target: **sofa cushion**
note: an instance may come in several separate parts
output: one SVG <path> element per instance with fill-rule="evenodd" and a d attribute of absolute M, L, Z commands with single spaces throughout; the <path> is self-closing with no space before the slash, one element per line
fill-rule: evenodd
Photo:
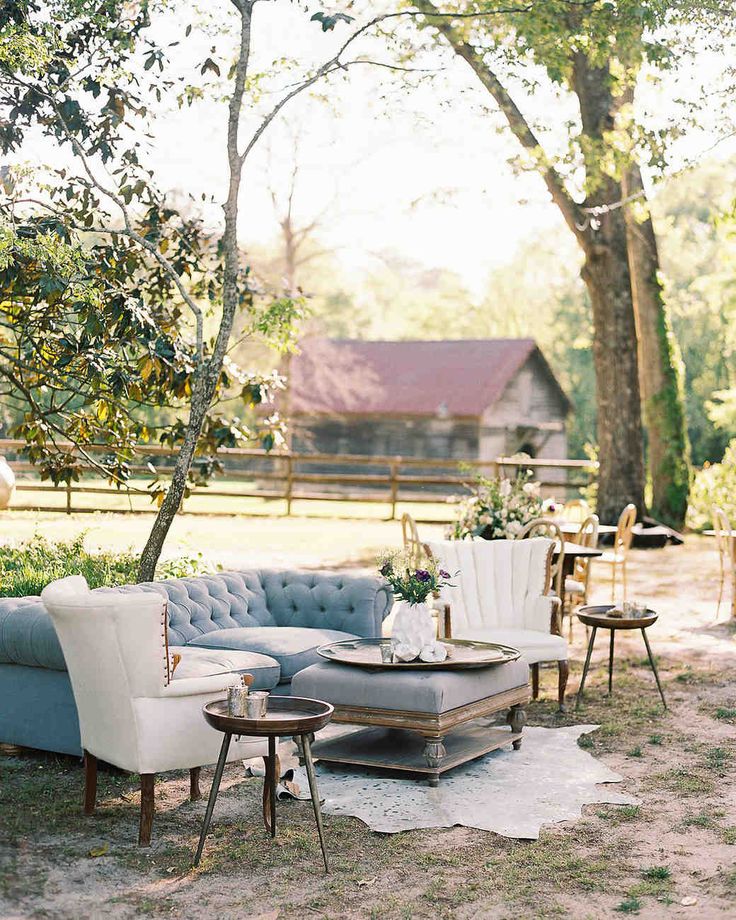
<path fill-rule="evenodd" d="M 65 660 L 52 622 L 39 597 L 0 598 L 0 662 L 62 671 L 66 670 Z"/>
<path fill-rule="evenodd" d="M 174 670 L 173 680 L 199 677 L 231 672 L 252 674 L 254 678 L 253 689 L 262 690 L 270 690 L 280 682 L 280 667 L 277 661 L 267 656 L 248 651 L 200 648 L 191 646 L 170 647 L 170 653 L 180 655 L 181 659 Z"/>
<path fill-rule="evenodd" d="M 292 681 L 292 694 L 326 701 L 334 705 L 438 714 L 446 712 L 491 696 L 528 684 L 528 665 L 522 658 L 486 668 L 463 670 L 410 670 L 402 671 L 382 669 L 371 670 L 325 661 L 315 664 L 295 675 Z"/>
<path fill-rule="evenodd" d="M 568 647 L 567 642 L 563 637 L 546 632 L 523 629 L 510 629 L 480 628 L 459 631 L 457 638 L 469 639 L 477 641 L 498 643 L 508 645 L 521 651 L 528 664 L 551 661 L 568 660 Z"/>
<path fill-rule="evenodd" d="M 293 627 L 254 627 L 247 628 L 220 630 L 206 634 L 192 641 L 187 647 L 194 645 L 199 647 L 243 650 L 269 656 L 279 663 L 281 670 L 281 681 L 288 681 L 298 672 L 321 659 L 317 652 L 319 646 L 356 637 L 351 634 L 336 630 Z"/>

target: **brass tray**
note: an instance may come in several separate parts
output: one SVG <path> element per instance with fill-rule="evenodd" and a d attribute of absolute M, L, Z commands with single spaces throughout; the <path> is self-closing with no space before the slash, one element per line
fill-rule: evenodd
<path fill-rule="evenodd" d="M 407 662 L 383 662 L 381 655 L 381 646 L 390 644 L 390 638 L 361 638 L 351 640 L 345 640 L 323 646 L 317 649 L 318 653 L 327 660 L 343 664 L 372 669 L 466 669 L 487 667 L 518 659 L 521 655 L 520 650 L 500 644 L 458 639 L 442 640 L 449 654 L 443 662 L 426 662 L 419 660 Z"/>

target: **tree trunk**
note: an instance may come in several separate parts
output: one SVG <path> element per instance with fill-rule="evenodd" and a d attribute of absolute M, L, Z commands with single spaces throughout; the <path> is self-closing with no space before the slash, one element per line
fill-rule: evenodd
<path fill-rule="evenodd" d="M 594 328 L 593 354 L 596 377 L 597 409 L 597 437 L 599 457 L 597 512 L 602 521 L 614 523 L 627 503 L 633 502 L 640 513 L 644 510 L 644 473 L 639 385 L 637 363 L 635 323 L 629 281 L 624 218 L 619 209 L 603 215 L 599 227 L 592 235 L 592 241 L 585 249 L 585 262 L 581 273 L 591 299 Z"/>
<path fill-rule="evenodd" d="M 586 232 L 581 242 L 585 257 L 582 274 L 591 298 L 594 330 L 593 353 L 596 376 L 597 410 L 597 435 L 599 458 L 597 513 L 603 522 L 614 523 L 627 503 L 634 503 L 640 515 L 644 510 L 644 469 L 637 336 L 627 248 L 626 221 L 620 204 L 623 195 L 621 184 L 607 173 L 605 158 L 610 143 L 608 135 L 614 123 L 616 103 L 612 92 L 613 80 L 608 62 L 592 63 L 582 50 L 571 54 L 571 84 L 579 103 L 584 139 L 582 150 L 585 165 L 587 196 L 584 205 Z"/>
<path fill-rule="evenodd" d="M 689 452 L 684 403 L 682 361 L 671 327 L 659 275 L 660 269 L 656 237 L 639 167 L 634 162 L 625 175 L 623 189 L 625 199 L 636 196 L 625 208 L 628 256 L 639 343 L 639 375 L 643 412 L 648 434 L 648 464 L 652 490 L 651 512 L 654 516 L 676 527 L 682 526 L 686 514 L 690 481 Z"/>
<path fill-rule="evenodd" d="M 237 237 L 238 223 L 238 202 L 242 177 L 243 159 L 238 146 L 239 124 L 249 60 L 252 7 L 254 3 L 241 0 L 230 0 L 239 12 L 241 22 L 239 54 L 235 70 L 233 91 L 229 102 L 227 133 L 227 151 L 229 171 L 229 181 L 227 198 L 223 206 L 225 221 L 223 240 L 224 258 L 221 319 L 210 358 L 203 362 L 194 382 L 189 416 L 183 444 L 175 465 L 170 486 L 161 506 L 142 554 L 138 574 L 139 581 L 153 580 L 165 539 L 183 498 L 188 476 L 207 413 L 217 390 L 241 295 L 239 283 L 240 261 Z"/>

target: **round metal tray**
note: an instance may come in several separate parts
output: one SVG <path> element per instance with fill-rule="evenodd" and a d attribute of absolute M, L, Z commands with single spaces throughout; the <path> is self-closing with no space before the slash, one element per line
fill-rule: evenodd
<path fill-rule="evenodd" d="M 208 723 L 217 730 L 237 734 L 260 736 L 297 734 L 318 731 L 328 723 L 334 710 L 331 705 L 323 701 L 299 697 L 284 697 L 269 695 L 267 714 L 259 719 L 251 719 L 229 715 L 227 700 L 219 700 L 208 703 L 203 707 L 203 713 Z"/>
<path fill-rule="evenodd" d="M 645 628 L 655 623 L 658 618 L 658 613 L 648 607 L 646 615 L 637 617 L 611 617 L 608 612 L 616 605 L 611 604 L 603 605 L 583 605 L 577 611 L 577 615 L 581 622 L 590 626 L 599 626 L 603 628 L 622 629 L 636 629 Z"/>
<path fill-rule="evenodd" d="M 401 670 L 406 669 L 465 669 L 487 667 L 518 659 L 522 652 L 506 645 L 469 640 L 453 639 L 442 640 L 448 652 L 447 658 L 441 662 L 426 662 L 419 660 L 407 662 L 383 662 L 381 655 L 381 645 L 390 645 L 390 638 L 362 638 L 351 640 L 345 640 L 320 647 L 317 651 L 324 658 L 330 661 L 364 668 Z"/>

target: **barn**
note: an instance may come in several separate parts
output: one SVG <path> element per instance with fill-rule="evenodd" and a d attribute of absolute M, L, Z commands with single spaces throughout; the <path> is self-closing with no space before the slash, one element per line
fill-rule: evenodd
<path fill-rule="evenodd" d="M 499 339 L 419 341 L 374 341 L 313 338 L 301 342 L 300 352 L 291 357 L 287 370 L 288 384 L 280 408 L 290 421 L 292 450 L 301 453 L 487 460 L 522 452 L 544 460 L 567 457 L 566 418 L 572 405 L 533 339 Z"/>

